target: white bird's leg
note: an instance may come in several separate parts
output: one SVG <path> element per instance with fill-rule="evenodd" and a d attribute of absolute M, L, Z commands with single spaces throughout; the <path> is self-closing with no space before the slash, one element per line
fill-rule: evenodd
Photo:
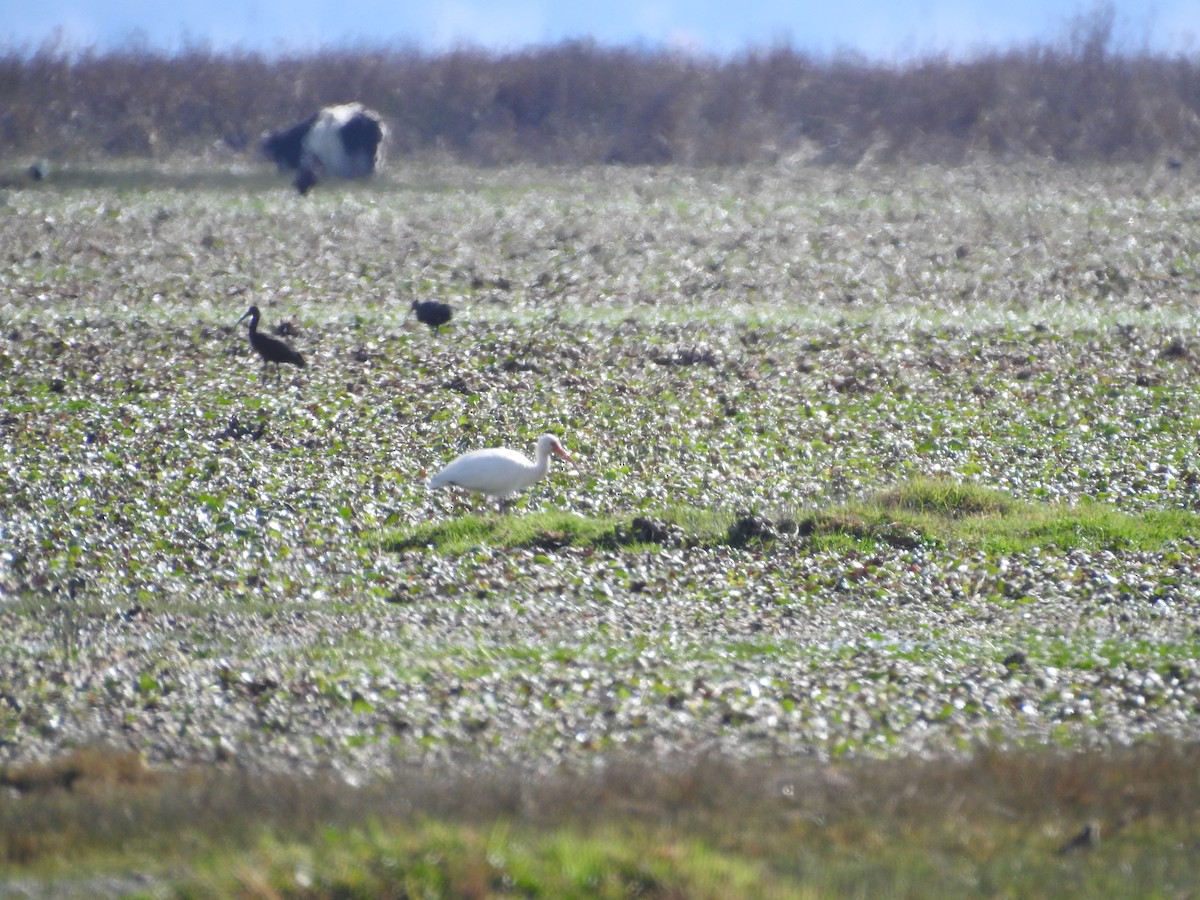
<path fill-rule="evenodd" d="M 478 504 L 476 498 L 468 491 L 460 489 L 456 489 L 453 494 L 455 506 L 459 512 L 464 512 L 469 515 L 475 515 L 478 511 Z"/>

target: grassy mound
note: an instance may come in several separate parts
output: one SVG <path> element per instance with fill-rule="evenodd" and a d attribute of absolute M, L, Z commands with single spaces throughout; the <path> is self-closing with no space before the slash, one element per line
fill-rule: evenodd
<path fill-rule="evenodd" d="M 908 549 L 920 545 L 964 545 L 1002 554 L 1021 552 L 1039 546 L 1102 548 L 1157 549 L 1173 541 L 1200 538 L 1200 518 L 1187 510 L 1160 510 L 1139 515 L 1127 514 L 1103 503 L 1087 502 L 1074 505 L 1019 501 L 1000 491 L 976 484 L 921 477 L 831 508 L 809 512 L 795 519 L 677 507 L 659 510 L 649 515 L 586 517 L 560 510 L 524 515 L 471 515 L 386 533 L 381 544 L 393 551 L 427 548 L 453 556 L 480 547 L 555 550 L 565 547 L 591 547 L 602 549 L 659 545 L 739 546 L 781 539 L 803 539 L 823 547 L 884 544 Z"/>
<path fill-rule="evenodd" d="M 1108 505 L 1089 501 L 1073 505 L 1019 501 L 1001 492 L 974 484 L 924 478 L 908 481 L 860 500 L 827 510 L 815 512 L 800 521 L 800 531 L 819 541 L 879 542 L 903 547 L 923 543 L 963 545 L 999 554 L 1020 553 L 1039 546 L 1053 546 L 1059 549 L 1088 548 L 1158 549 L 1172 542 L 1200 537 L 1200 518 L 1187 510 L 1157 510 L 1138 515 L 1122 512 Z"/>
<path fill-rule="evenodd" d="M 652 516 L 617 517 L 613 516 L 589 518 L 565 511 L 541 512 L 523 516 L 509 515 L 469 515 L 444 521 L 427 523 L 385 534 L 381 542 L 386 549 L 396 551 L 425 548 L 452 555 L 485 546 L 512 549 L 524 548 L 551 551 L 567 547 L 593 547 L 597 548 L 638 547 L 684 542 L 714 544 L 724 540 L 722 527 L 728 527 L 724 516 L 687 509 L 664 510 Z"/>

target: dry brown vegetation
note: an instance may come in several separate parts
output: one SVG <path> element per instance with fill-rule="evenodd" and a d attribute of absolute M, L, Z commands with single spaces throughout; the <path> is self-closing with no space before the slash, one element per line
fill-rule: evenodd
<path fill-rule="evenodd" d="M 280 58 L 194 47 L 172 56 L 135 46 L 117 52 L 72 51 L 52 42 L 33 52 L 0 48 L 0 158 L 23 154 L 55 158 L 144 157 L 203 152 L 251 153 L 262 130 L 286 125 L 323 104 L 358 99 L 383 112 L 393 133 L 392 153 L 446 155 L 466 163 L 490 165 L 526 161 L 542 164 L 606 163 L 712 165 L 755 163 L 798 154 L 827 163 L 854 164 L 864 159 L 956 163 L 981 158 L 1049 157 L 1062 161 L 1127 161 L 1186 156 L 1200 148 L 1200 60 L 1121 54 L 1114 51 L 1112 11 L 1100 6 L 1055 43 L 982 53 L 966 60 L 930 58 L 897 68 L 847 56 L 819 60 L 786 46 L 749 51 L 727 60 L 600 46 L 583 40 L 504 54 L 470 48 L 436 55 L 411 48 L 362 47 Z"/>
<path fill-rule="evenodd" d="M 828 895 L 878 889 L 910 896 L 980 894 L 1006 890 L 1041 896 L 1129 890 L 1150 858 L 1158 858 L 1155 885 L 1186 884 L 1186 858 L 1196 839 L 1193 811 L 1200 800 L 1196 747 L 1161 744 L 1102 754 L 982 753 L 967 761 L 896 760 L 828 766 L 797 760 L 737 764 L 721 759 L 694 760 L 675 767 L 619 759 L 587 774 L 413 769 L 358 788 L 333 779 L 272 776 L 209 768 L 151 775 L 130 754 L 83 751 L 49 765 L 10 766 L 1 773 L 12 794 L 0 810 L 0 865 L 57 873 L 47 881 L 10 880 L 8 888 L 116 895 L 153 889 L 160 895 L 212 896 L 234 892 L 242 896 L 410 895 L 406 889 L 430 881 L 448 896 L 508 896 L 521 872 L 521 852 L 543 840 L 560 841 L 565 853 L 606 855 L 610 872 L 623 865 L 618 835 L 639 847 L 643 861 L 621 876 L 642 886 L 642 896 L 720 896 L 719 861 L 740 860 L 758 896 L 793 896 L 802 884 Z M 54 866 L 85 851 L 92 854 L 125 853 L 123 874 L 107 877 Z M 550 866 L 524 874 L 545 887 L 590 896 Z M 331 872 L 329 843 L 351 849 L 352 869 Z M 220 875 L 206 874 L 199 848 L 220 848 Z M 687 889 L 690 870 L 708 868 L 707 877 Z M 454 849 L 431 876 L 428 859 Z M 175 860 L 169 876 L 146 860 Z M 318 848 L 312 857 L 289 849 L 305 844 Z M 371 838 L 350 843 L 366 821 Z M 669 861 L 655 878 L 652 860 Z M 1183 843 L 1159 846 L 1167 833 Z"/>

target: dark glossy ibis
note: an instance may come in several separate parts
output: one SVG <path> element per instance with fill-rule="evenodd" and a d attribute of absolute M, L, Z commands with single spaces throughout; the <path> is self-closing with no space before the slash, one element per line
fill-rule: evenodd
<path fill-rule="evenodd" d="M 285 363 L 305 368 L 305 362 L 302 356 L 280 339 L 257 332 L 261 312 L 255 304 L 239 319 L 239 323 L 249 317 L 249 342 L 254 351 L 263 359 L 263 371 L 262 376 L 265 381 L 269 363 L 273 363 L 277 365 Z"/>
<path fill-rule="evenodd" d="M 448 303 L 432 300 L 420 301 L 414 300 L 410 309 L 416 312 L 417 317 L 420 322 L 427 325 L 437 334 L 441 326 L 449 322 L 452 316 L 452 309 Z"/>

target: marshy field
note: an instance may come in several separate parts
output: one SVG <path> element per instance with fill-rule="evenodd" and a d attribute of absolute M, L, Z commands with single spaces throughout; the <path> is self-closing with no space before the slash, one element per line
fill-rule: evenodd
<path fill-rule="evenodd" d="M 370 184 L 325 184 L 301 198 L 264 165 L 60 167 L 37 184 L 12 171 L 0 194 L 0 895 L 250 897 L 1193 896 L 1200 888 L 1200 514 L 1199 171 L 1194 164 L 818 167 L 790 160 L 750 168 L 472 167 L 396 160 Z M 501 517 L 480 498 L 425 490 L 424 480 L 463 450 L 502 445 L 529 453 L 542 432 L 558 434 L 571 454 Z M 251 305 L 308 363 L 265 376 L 239 319 Z M 408 313 L 414 298 L 449 301 L 455 318 L 436 335 Z"/>

